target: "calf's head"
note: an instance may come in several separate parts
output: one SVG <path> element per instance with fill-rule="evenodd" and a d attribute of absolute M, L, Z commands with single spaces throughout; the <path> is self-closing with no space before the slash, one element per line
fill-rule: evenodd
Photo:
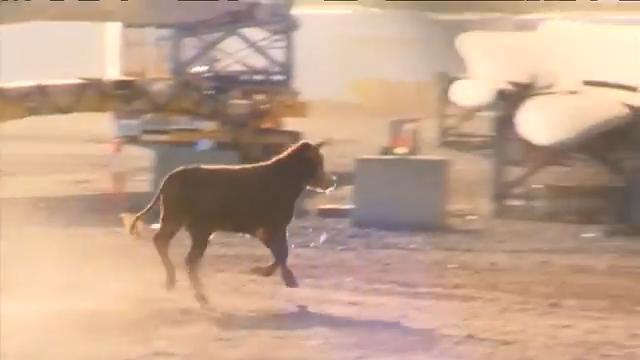
<path fill-rule="evenodd" d="M 305 186 L 309 189 L 321 192 L 327 192 L 333 190 L 336 185 L 334 177 L 325 172 L 324 163 L 324 158 L 321 152 L 321 148 L 327 144 L 327 140 L 315 144 L 307 141 L 303 141 L 293 146 L 290 154 L 295 160 L 296 176 L 300 176 Z"/>

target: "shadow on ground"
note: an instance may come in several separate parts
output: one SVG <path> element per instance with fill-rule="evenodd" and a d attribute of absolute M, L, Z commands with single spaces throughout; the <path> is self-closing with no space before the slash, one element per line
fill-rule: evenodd
<path fill-rule="evenodd" d="M 398 333 L 409 335 L 433 336 L 433 330 L 416 329 L 406 326 L 396 321 L 361 319 L 357 319 L 312 311 L 305 306 L 299 305 L 296 311 L 279 313 L 243 314 L 239 314 L 225 313 L 211 316 L 215 323 L 220 329 L 229 330 L 261 329 L 268 330 L 301 330 L 313 328 L 344 329 L 350 329 L 375 330 Z"/>
<path fill-rule="evenodd" d="M 219 330 L 231 331 L 260 330 L 297 332 L 306 330 L 321 329 L 344 333 L 340 338 L 349 343 L 344 345 L 371 350 L 377 353 L 384 352 L 392 353 L 418 351 L 423 352 L 433 350 L 441 345 L 456 344 L 462 341 L 466 343 L 483 342 L 492 342 L 499 346 L 499 341 L 471 336 L 459 336 L 440 334 L 435 330 L 427 328 L 415 328 L 398 321 L 367 319 L 359 319 L 351 317 L 324 313 L 310 310 L 305 305 L 298 305 L 295 311 L 275 313 L 243 314 L 232 313 L 210 314 L 210 319 Z"/>

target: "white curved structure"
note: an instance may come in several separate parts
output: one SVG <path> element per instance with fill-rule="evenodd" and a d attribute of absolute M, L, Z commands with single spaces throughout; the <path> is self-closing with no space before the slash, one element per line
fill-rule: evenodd
<path fill-rule="evenodd" d="M 614 98 L 603 98 L 591 93 L 583 93 L 581 94 L 557 94 L 533 97 L 525 101 L 517 111 L 514 117 L 514 121 L 517 132 L 528 141 L 539 146 L 555 146 L 577 142 L 628 121 L 629 109 Z"/>
<path fill-rule="evenodd" d="M 464 61 L 468 77 L 484 81 L 497 88 L 509 88 L 508 82 L 516 82 L 527 83 L 537 78 L 539 74 L 538 60 L 540 56 L 540 50 L 539 38 L 535 32 L 487 31 L 471 31 L 458 36 L 455 41 L 455 46 Z"/>
<path fill-rule="evenodd" d="M 487 106 L 495 101 L 498 89 L 490 83 L 481 80 L 471 79 L 461 79 L 452 83 L 448 90 L 448 98 L 454 103 L 462 107 L 475 108 L 479 108 Z"/>
<path fill-rule="evenodd" d="M 478 31 L 461 34 L 456 40 L 456 46 L 467 67 L 469 79 L 457 84 L 450 89 L 449 96 L 452 101 L 462 106 L 478 106 L 488 101 L 488 94 L 495 90 L 508 87 L 508 82 L 535 82 L 537 86 L 551 85 L 555 90 L 570 90 L 578 92 L 537 96 L 525 101 L 517 111 L 514 120 L 519 135 L 534 144 L 542 146 L 558 146 L 583 140 L 631 119 L 628 108 L 625 104 L 640 106 L 640 92 L 633 91 L 633 87 L 640 87 L 640 26 L 589 24 L 566 21 L 549 21 L 541 24 L 535 32 L 496 32 Z M 629 86 L 632 90 L 622 90 L 582 85 L 587 80 L 601 81 Z"/>

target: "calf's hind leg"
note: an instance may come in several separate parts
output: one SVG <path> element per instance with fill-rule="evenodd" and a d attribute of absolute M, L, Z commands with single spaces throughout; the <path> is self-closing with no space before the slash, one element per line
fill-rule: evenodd
<path fill-rule="evenodd" d="M 194 298 L 202 305 L 206 305 L 209 303 L 208 299 L 204 293 L 199 273 L 199 266 L 208 244 L 208 239 L 211 233 L 209 229 L 202 227 L 194 226 L 190 226 L 188 230 L 190 234 L 192 241 L 190 250 L 187 255 L 185 261 L 191 285 L 194 291 Z"/>
<path fill-rule="evenodd" d="M 167 290 L 171 290 L 175 287 L 176 277 L 175 267 L 172 262 L 168 254 L 170 242 L 182 225 L 178 223 L 167 221 L 163 219 L 161 222 L 160 229 L 153 235 L 153 242 L 160 257 L 166 273 L 166 282 L 165 286 Z"/>
<path fill-rule="evenodd" d="M 255 266 L 249 271 L 254 274 L 263 276 L 268 277 L 274 274 L 278 267 L 278 263 L 274 260 L 271 264 L 264 266 Z M 262 229 L 256 233 L 257 238 L 269 249 L 269 244 L 271 240 L 270 234 Z"/>

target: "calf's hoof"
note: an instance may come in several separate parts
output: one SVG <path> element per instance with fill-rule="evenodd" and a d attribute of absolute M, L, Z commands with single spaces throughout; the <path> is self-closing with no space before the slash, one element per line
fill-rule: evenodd
<path fill-rule="evenodd" d="M 165 284 L 165 287 L 166 291 L 171 291 L 175 289 L 176 285 L 176 280 L 174 279 L 168 279 Z"/>
<path fill-rule="evenodd" d="M 269 266 L 256 266 L 254 267 L 249 271 L 253 274 L 266 277 L 273 275 L 276 269 L 276 266 L 272 265 L 267 265 Z"/>
<path fill-rule="evenodd" d="M 201 307 L 208 307 L 209 303 L 209 301 L 207 297 L 204 294 L 200 293 L 196 293 L 195 292 L 194 297 Z"/>
<path fill-rule="evenodd" d="M 297 279 L 295 277 L 291 271 L 287 270 L 283 272 L 282 277 L 283 280 L 287 288 L 298 288 L 299 286 Z"/>

